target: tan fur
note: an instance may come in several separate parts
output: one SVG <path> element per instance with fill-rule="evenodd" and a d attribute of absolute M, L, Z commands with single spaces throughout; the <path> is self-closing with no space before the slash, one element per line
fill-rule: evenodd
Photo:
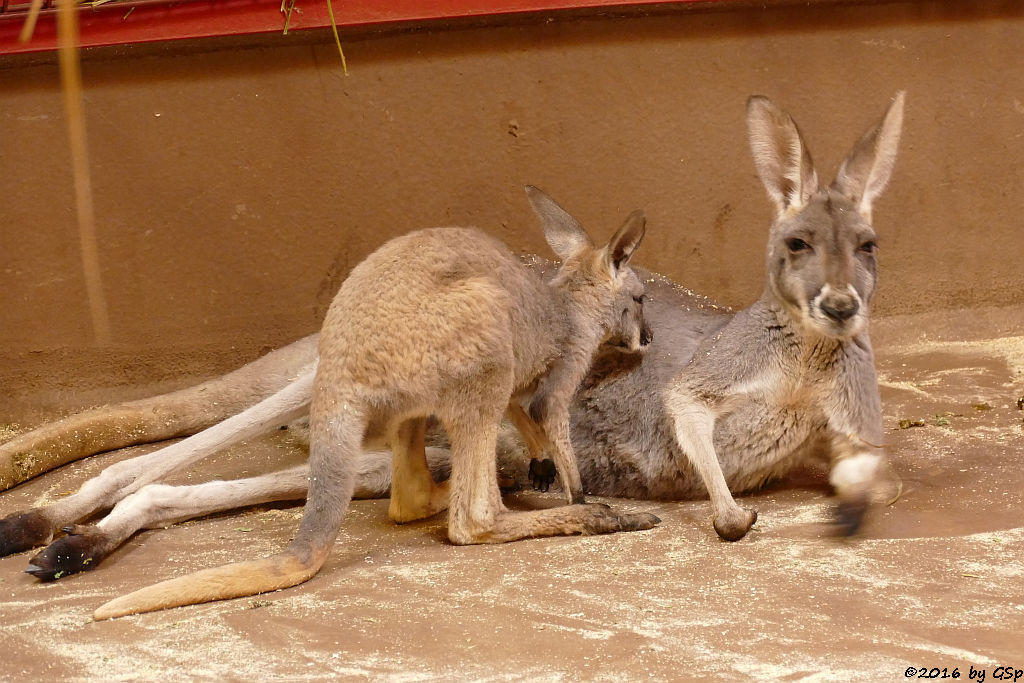
<path fill-rule="evenodd" d="M 96 619 L 279 589 L 307 580 L 324 562 L 354 491 L 356 462 L 363 447 L 390 441 L 394 464 L 390 515 L 399 522 L 430 516 L 449 503 L 449 538 L 456 544 L 505 542 L 526 537 L 650 528 L 660 520 L 650 515 L 619 515 L 602 505 L 571 505 L 555 510 L 514 513 L 505 510 L 498 491 L 495 460 L 498 426 L 513 397 L 532 392 L 531 415 L 554 456 L 571 500 L 583 500 L 578 471 L 569 438 L 568 406 L 599 345 L 613 339 L 639 351 L 645 337 L 639 281 L 626 264 L 643 235 L 643 219 L 634 213 L 605 248 L 595 249 L 583 229 L 547 196 L 532 187 L 527 191 L 544 224 L 547 238 L 565 262 L 548 284 L 494 240 L 475 230 L 455 228 L 423 230 L 388 242 L 354 269 L 331 305 L 322 330 L 311 408 L 310 483 L 306 509 L 298 535 L 284 553 L 264 560 L 226 566 L 152 586 L 100 607 Z M 452 476 L 445 487 L 434 484 L 426 463 L 424 424 L 434 414 L 446 428 L 452 444 Z"/>
<path fill-rule="evenodd" d="M 253 561 L 237 563 L 204 570 L 187 576 L 162 582 L 146 589 L 147 611 L 151 611 L 181 605 L 181 596 L 186 593 L 192 596 L 193 604 L 215 600 L 246 596 L 290 587 L 305 581 L 315 575 L 326 556 L 326 552 L 323 557 L 304 562 L 298 558 L 280 555 Z M 93 618 L 98 621 L 138 613 L 138 591 L 106 603 L 94 612 Z"/>

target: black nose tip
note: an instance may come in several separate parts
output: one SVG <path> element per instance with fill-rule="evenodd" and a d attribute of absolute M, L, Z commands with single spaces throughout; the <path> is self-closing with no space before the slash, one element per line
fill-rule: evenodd
<path fill-rule="evenodd" d="M 653 339 L 653 333 L 651 329 L 645 325 L 641 330 L 640 342 L 643 347 L 651 343 Z"/>
<path fill-rule="evenodd" d="M 830 318 L 838 322 L 843 322 L 854 316 L 859 311 L 859 305 L 855 300 L 848 303 L 835 306 L 822 302 L 820 306 L 821 310 Z"/>

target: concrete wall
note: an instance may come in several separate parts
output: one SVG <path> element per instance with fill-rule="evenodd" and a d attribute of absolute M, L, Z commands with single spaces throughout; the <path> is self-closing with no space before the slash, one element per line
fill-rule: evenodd
<path fill-rule="evenodd" d="M 58 75 L 53 62 L 0 57 L 0 385 L 4 402 L 99 386 L 216 372 L 315 329 L 331 294 L 346 271 L 385 239 L 420 226 L 480 225 L 518 249 L 548 253 L 521 191 L 524 182 L 546 188 L 598 235 L 608 235 L 632 208 L 646 208 L 650 229 L 638 261 L 732 306 L 744 305 L 760 293 L 769 207 L 746 150 L 744 104 L 749 93 L 767 94 L 788 109 L 802 127 L 821 175 L 830 180 L 843 154 L 900 88 L 909 91 L 904 138 L 891 189 L 876 206 L 883 285 L 875 307 L 879 314 L 1024 302 L 1024 227 L 1019 219 L 1024 165 L 1024 10 L 1019 2 L 914 2 L 518 21 L 511 25 L 348 34 L 344 40 L 351 73 L 344 77 L 329 33 L 96 50 L 83 63 L 100 260 L 113 337 L 112 346 L 95 344 L 84 284 Z"/>

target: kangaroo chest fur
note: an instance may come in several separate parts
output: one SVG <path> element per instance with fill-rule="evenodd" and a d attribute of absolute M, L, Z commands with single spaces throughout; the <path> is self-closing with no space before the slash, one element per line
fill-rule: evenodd
<path fill-rule="evenodd" d="M 671 285 L 648 282 L 648 314 L 655 328 L 654 343 L 640 362 L 624 357 L 599 360 L 576 398 L 573 414 L 573 436 L 587 493 L 661 499 L 699 498 L 706 495 L 705 485 L 676 444 L 667 399 L 674 392 L 686 392 L 708 405 L 717 416 L 713 440 L 727 483 L 734 492 L 754 489 L 821 451 L 833 431 L 852 433 L 877 444 L 881 438 L 875 425 L 880 414 L 870 344 L 865 331 L 856 339 L 841 341 L 808 337 L 781 321 L 763 301 L 731 317 L 715 309 L 706 300 Z"/>
<path fill-rule="evenodd" d="M 706 341 L 697 351 L 672 390 L 683 388 L 704 400 L 717 417 L 713 442 L 727 480 L 732 490 L 745 490 L 757 487 L 790 468 L 798 460 L 821 455 L 833 434 L 863 435 L 866 413 L 876 402 L 861 395 L 865 368 L 872 372 L 872 358 L 866 335 L 858 339 L 838 340 L 802 332 L 775 307 L 761 302 L 739 314 L 723 331 Z M 874 430 L 861 438 L 876 438 Z"/>

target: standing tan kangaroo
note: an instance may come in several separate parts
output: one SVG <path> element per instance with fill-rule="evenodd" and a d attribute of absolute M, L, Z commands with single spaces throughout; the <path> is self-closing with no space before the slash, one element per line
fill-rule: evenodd
<path fill-rule="evenodd" d="M 638 271 L 645 284 L 644 316 L 657 333 L 644 354 L 627 354 L 606 344 L 577 393 L 570 410 L 571 437 L 586 494 L 662 500 L 700 499 L 711 494 L 716 524 L 725 537 L 741 536 L 754 516 L 735 504 L 730 493 L 748 492 L 808 462 L 825 462 L 839 497 L 838 530 L 854 532 L 883 471 L 881 408 L 867 321 L 877 273 L 871 208 L 890 178 L 900 135 L 904 98 L 900 93 L 883 116 L 852 148 L 831 188 L 820 188 L 805 142 L 789 115 L 762 97 L 748 102 L 748 130 L 757 170 L 777 210 L 766 255 L 767 284 L 762 295 L 750 308 L 733 314 L 659 276 Z M 0 519 L 0 556 L 49 543 L 58 530 L 112 505 L 114 509 L 95 525 L 72 527 L 31 560 L 42 578 L 92 568 L 136 531 L 242 506 L 277 500 L 299 500 L 306 494 L 307 466 L 247 479 L 176 487 L 152 483 L 224 446 L 285 424 L 309 407 L 318 336 L 311 335 L 227 375 L 174 394 L 93 410 L 28 432 L 0 446 L 0 463 L 43 460 L 60 448 L 63 461 L 130 444 L 199 432 L 171 446 L 112 466 L 64 499 Z M 391 480 L 391 454 L 368 452 L 359 459 L 355 494 L 360 497 L 387 496 Z M 431 471 L 441 473 L 450 465 L 448 450 L 427 448 Z M 533 267 L 553 273 L 553 265 L 534 260 Z M 30 474 L 18 470 L 13 482 Z"/>
<path fill-rule="evenodd" d="M 310 411 L 310 481 L 305 512 L 297 536 L 283 553 L 269 558 L 210 569 L 143 589 L 101 607 L 94 616 L 99 619 L 212 600 L 245 596 L 295 585 L 315 575 L 329 554 L 355 489 L 357 464 L 364 446 L 390 444 L 394 460 L 390 507 L 393 518 L 403 522 L 430 516 L 449 506 L 448 536 L 455 544 L 498 543 L 529 537 L 649 529 L 661 521 L 649 514 L 617 514 L 606 506 L 581 504 L 583 497 L 569 435 L 568 406 L 599 345 L 612 339 L 634 352 L 646 344 L 642 307 L 643 286 L 627 263 L 644 235 L 644 217 L 635 211 L 605 247 L 595 248 L 581 226 L 540 190 L 527 187 L 529 198 L 542 221 L 547 242 L 564 261 L 553 279 L 546 282 L 497 241 L 474 229 L 440 228 L 415 232 L 388 242 L 353 269 L 333 301 L 323 324 Z M 500 422 L 510 404 L 528 393 L 532 399 L 529 413 L 549 445 L 573 505 L 524 513 L 505 510 L 498 487 L 495 457 Z M 445 428 L 451 441 L 451 478 L 440 486 L 433 481 L 425 453 L 426 420 L 433 414 Z"/>

